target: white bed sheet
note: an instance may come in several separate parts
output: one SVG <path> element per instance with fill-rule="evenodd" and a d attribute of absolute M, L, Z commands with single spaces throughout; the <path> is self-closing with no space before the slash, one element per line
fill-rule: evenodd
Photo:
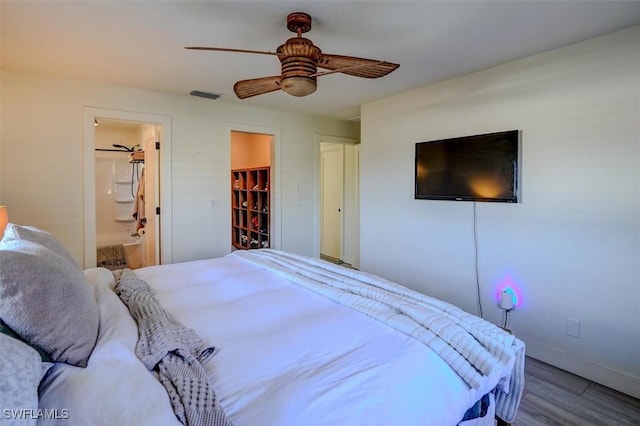
<path fill-rule="evenodd" d="M 137 327 L 127 308 L 113 291 L 114 281 L 112 273 L 103 267 L 84 271 L 88 282 L 93 285 L 99 308 L 100 321 L 98 341 L 85 369 L 58 362 L 51 367 L 41 382 L 39 390 L 39 408 L 45 413 L 54 413 L 38 419 L 38 425 L 62 424 L 66 426 L 79 425 L 156 425 L 177 426 L 181 424 L 174 415 L 165 389 L 137 358 L 134 351 L 138 336 Z M 64 409 L 68 410 L 68 419 L 56 419 L 55 413 Z"/>
<path fill-rule="evenodd" d="M 157 298 L 177 320 L 194 329 L 207 342 L 220 350 L 205 367 L 209 373 L 220 404 L 235 426 L 396 425 L 456 425 L 466 411 L 481 395 L 470 389 L 440 357 L 423 344 L 381 323 L 276 276 L 233 256 L 140 269 L 135 272 L 155 290 Z M 69 408 L 70 420 L 64 424 L 173 425 L 177 423 L 164 389 L 135 357 L 136 325 L 111 289 L 108 270 L 87 270 L 88 279 L 94 283 L 101 312 L 101 326 L 98 344 L 86 370 L 58 364 L 41 384 L 40 408 Z"/>

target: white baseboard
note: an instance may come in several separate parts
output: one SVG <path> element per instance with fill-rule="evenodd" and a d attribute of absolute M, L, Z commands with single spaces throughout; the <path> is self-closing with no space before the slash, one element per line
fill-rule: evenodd
<path fill-rule="evenodd" d="M 528 339 L 525 337 L 517 336 L 526 343 L 526 355 L 533 358 L 580 376 L 592 381 L 639 399 L 640 399 L 640 377 L 634 376 L 591 361 L 578 358 L 573 354 L 570 354 L 557 348 L 547 346 L 538 342 Z"/>

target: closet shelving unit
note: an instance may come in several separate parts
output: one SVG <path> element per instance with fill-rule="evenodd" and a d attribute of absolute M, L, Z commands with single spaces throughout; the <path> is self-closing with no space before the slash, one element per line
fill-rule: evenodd
<path fill-rule="evenodd" d="M 270 192 L 269 188 L 270 168 L 265 166 L 257 168 L 235 169 L 231 171 L 231 192 L 232 196 L 231 205 L 232 224 L 231 233 L 232 246 L 238 249 L 257 249 L 270 247 Z"/>

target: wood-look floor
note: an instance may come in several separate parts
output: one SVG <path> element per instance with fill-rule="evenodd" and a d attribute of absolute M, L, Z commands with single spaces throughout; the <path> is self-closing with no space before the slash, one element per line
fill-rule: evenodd
<path fill-rule="evenodd" d="M 587 426 L 640 425 L 640 400 L 613 390 L 531 358 L 527 357 L 525 364 L 525 389 L 514 426 L 536 426 L 540 425 L 577 426 Z"/>

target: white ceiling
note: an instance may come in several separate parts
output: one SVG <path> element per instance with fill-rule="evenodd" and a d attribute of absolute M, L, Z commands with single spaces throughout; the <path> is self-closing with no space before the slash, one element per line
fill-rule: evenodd
<path fill-rule="evenodd" d="M 231 102 L 350 119 L 359 115 L 359 106 L 363 103 L 483 69 L 634 25 L 640 24 L 640 1 L 539 1 L 401 1 L 159 1 L 147 0 L 125 1 L 0 1 L 3 68 L 45 73 L 186 95 L 193 89 L 225 94 L 220 100 L 203 102 Z M 293 34 L 286 29 L 285 21 L 287 14 L 295 11 L 307 12 L 313 17 L 313 27 L 306 36 L 326 53 L 354 56 L 400 63 L 399 70 L 374 81 L 336 73 L 318 78 L 318 92 L 303 98 L 296 98 L 279 91 L 244 100 L 236 99 L 232 85 L 238 80 L 280 74 L 279 62 L 275 56 L 220 52 L 187 51 L 184 46 L 199 45 L 273 51 Z"/>

